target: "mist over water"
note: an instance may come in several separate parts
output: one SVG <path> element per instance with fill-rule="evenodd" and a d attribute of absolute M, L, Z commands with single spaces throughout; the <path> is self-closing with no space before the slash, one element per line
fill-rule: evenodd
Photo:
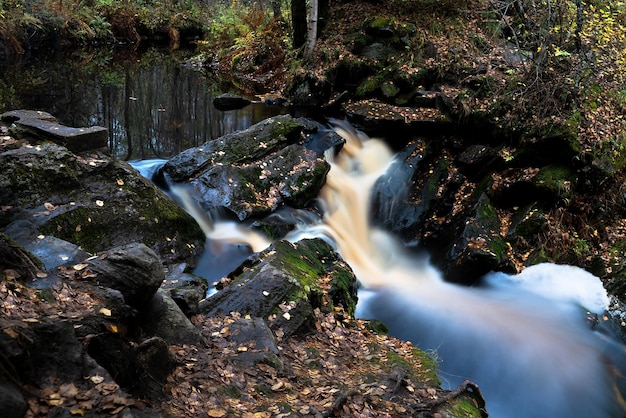
<path fill-rule="evenodd" d="M 393 160 L 393 156 L 383 142 L 365 137 L 342 122 L 334 129 L 348 141 L 338 155 L 327 154 L 331 168 L 320 196 L 324 217 L 316 222 L 307 216 L 296 230 L 286 237 L 292 241 L 310 237 L 320 237 L 330 242 L 353 269 L 362 286 L 357 307 L 357 317 L 382 320 L 388 325 L 391 335 L 410 341 L 424 350 L 433 350 L 438 358 L 443 388 L 453 389 L 466 378 L 479 385 L 486 399 L 489 416 L 499 418 L 561 417 L 580 418 L 612 418 L 625 416 L 614 381 L 615 375 L 626 369 L 624 345 L 592 329 L 586 319 L 589 311 L 600 315 L 608 306 L 608 297 L 599 279 L 577 267 L 543 264 L 531 267 L 514 276 L 498 273 L 489 274 L 478 287 L 465 287 L 445 282 L 426 257 L 409 253 L 393 235 L 369 226 L 369 197 L 372 186 Z M 259 251 L 270 244 L 237 225 L 208 219 L 205 228 L 209 242 Z M 193 202 L 187 202 L 185 207 L 193 214 Z M 184 191 L 179 190 L 179 199 L 184 200 Z M 224 255 L 212 255 L 223 261 Z"/>

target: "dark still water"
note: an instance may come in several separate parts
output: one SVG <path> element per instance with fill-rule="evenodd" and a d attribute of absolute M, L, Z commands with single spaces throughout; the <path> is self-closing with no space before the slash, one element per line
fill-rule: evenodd
<path fill-rule="evenodd" d="M 10 62 L 0 67 L 0 112 L 17 109 L 39 110 L 49 112 L 65 125 L 74 127 L 103 126 L 109 129 L 109 149 L 113 155 L 125 159 L 167 158 L 187 149 L 236 130 L 244 129 L 261 120 L 286 111 L 282 107 L 253 104 L 239 110 L 221 112 L 212 105 L 214 97 L 232 89 L 207 78 L 189 59 L 196 53 L 192 50 L 172 51 L 149 49 L 140 53 L 127 50 L 112 51 L 108 50 L 84 51 L 68 55 L 43 58 L 29 62 Z"/>

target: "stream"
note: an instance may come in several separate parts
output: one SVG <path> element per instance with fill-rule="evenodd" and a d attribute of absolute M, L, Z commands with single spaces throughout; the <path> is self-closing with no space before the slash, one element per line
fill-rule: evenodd
<path fill-rule="evenodd" d="M 514 276 L 496 272 L 486 276 L 479 287 L 465 287 L 445 282 L 426 257 L 409 253 L 394 236 L 371 226 L 368 221 L 369 196 L 377 178 L 394 163 L 394 156 L 384 143 L 357 132 L 344 122 L 333 128 L 348 141 L 338 156 L 326 153 L 332 168 L 319 198 L 324 214 L 322 220 L 291 212 L 298 220 L 298 227 L 285 238 L 293 242 L 305 238 L 320 237 L 332 244 L 353 269 L 361 285 L 356 317 L 382 320 L 387 324 L 392 335 L 412 342 L 438 358 L 442 387 L 452 390 L 467 378 L 478 383 L 487 401 L 487 409 L 491 417 L 502 418 L 556 417 L 603 418 L 621 417 L 623 413 L 614 379 L 615 373 L 626 370 L 623 345 L 604 333 L 592 329 L 587 316 L 602 315 L 608 305 L 608 297 L 599 279 L 578 267 L 548 264 L 535 265 Z M 187 195 L 184 188 L 170 188 L 174 198 L 202 223 L 208 239 L 207 251 L 195 273 L 215 281 L 232 270 L 253 251 L 259 251 L 271 244 L 265 238 L 230 220 L 215 218 L 209 219 Z M 164 161 L 155 160 L 134 163 L 135 167 L 149 178 Z"/>
<path fill-rule="evenodd" d="M 297 220 L 298 227 L 285 238 L 294 241 L 308 237 L 320 237 L 331 243 L 354 270 L 361 285 L 356 316 L 383 320 L 389 327 L 391 335 L 410 341 L 438 358 L 442 387 L 453 390 L 464 378 L 476 382 L 484 393 L 491 418 L 561 417 L 582 418 L 624 417 L 614 377 L 626 371 L 623 345 L 589 324 L 588 316 L 603 313 L 609 301 L 599 279 L 577 267 L 542 264 L 528 268 L 518 275 L 489 274 L 478 287 L 463 287 L 446 282 L 425 256 L 411 253 L 392 235 L 369 225 L 369 197 L 377 178 L 394 164 L 394 155 L 382 141 L 366 137 L 341 121 L 333 128 L 348 141 L 340 154 L 326 156 L 332 167 L 319 199 L 324 215 L 318 219 L 293 210 L 285 215 Z M 6 109 L 24 108 L 48 111 L 68 126 L 106 126 L 109 130 L 109 150 L 113 155 L 128 160 L 147 178 L 170 157 L 183 150 L 251 125 L 285 109 L 257 104 L 238 111 L 218 112 L 211 104 L 216 91 L 223 92 L 181 59 L 151 51 L 131 60 L 90 54 L 72 62 L 47 61 L 20 71 L 5 69 L 3 75 L 5 85 L 18 85 L 20 77 L 29 83 L 19 94 L 11 94 L 0 85 L 0 104 Z M 207 246 L 195 272 L 213 283 L 234 269 L 250 254 L 268 247 L 270 241 L 238 223 L 218 217 L 209 218 L 186 194 L 184 188 L 171 187 L 168 193 L 198 220 L 207 235 Z"/>

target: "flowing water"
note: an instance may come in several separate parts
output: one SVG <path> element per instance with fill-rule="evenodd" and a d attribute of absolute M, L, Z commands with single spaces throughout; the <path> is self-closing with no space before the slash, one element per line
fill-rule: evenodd
<path fill-rule="evenodd" d="M 599 279 L 576 267 L 544 264 L 528 268 L 515 277 L 495 272 L 484 279 L 482 286 L 470 288 L 447 283 L 426 258 L 407 252 L 394 236 L 369 226 L 368 203 L 370 191 L 375 181 L 393 162 L 393 155 L 382 142 L 360 135 L 344 123 L 335 128 L 348 142 L 337 156 L 327 155 L 332 167 L 320 196 L 325 217 L 316 222 L 303 218 L 301 225 L 286 238 L 294 241 L 308 237 L 321 237 L 333 244 L 353 269 L 361 284 L 357 317 L 382 319 L 389 327 L 390 334 L 409 341 L 436 354 L 439 361 L 442 385 L 451 389 L 465 379 L 471 379 L 480 386 L 486 399 L 489 415 L 497 418 L 536 417 L 611 418 L 625 416 L 614 377 L 625 367 L 624 346 L 604 334 L 592 330 L 587 321 L 588 313 L 601 314 L 607 308 L 608 299 Z M 209 259 L 218 260 L 234 255 L 233 268 L 251 252 L 265 248 L 270 243 L 239 225 L 217 219 L 208 220 L 205 215 L 196 213 L 194 202 L 185 201 L 184 189 L 176 192 L 179 200 L 190 212 L 203 221 L 211 247 Z M 199 266 L 196 273 L 215 278 L 218 261 Z"/>

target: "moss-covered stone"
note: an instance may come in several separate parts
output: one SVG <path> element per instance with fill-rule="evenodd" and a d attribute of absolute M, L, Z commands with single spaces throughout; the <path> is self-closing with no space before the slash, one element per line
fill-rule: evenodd
<path fill-rule="evenodd" d="M 206 315 L 235 312 L 268 319 L 271 329 L 281 328 L 288 336 L 313 323 L 314 318 L 313 311 L 317 308 L 329 312 L 340 303 L 346 310 L 353 309 L 356 304 L 356 279 L 347 265 L 342 261 L 329 244 L 319 239 L 301 240 L 295 244 L 287 241 L 278 241 L 266 250 L 249 259 L 230 275 L 231 283 L 217 293 L 201 303 L 200 310 Z"/>
<path fill-rule="evenodd" d="M 471 277 L 479 277 L 501 265 L 508 259 L 508 243 L 500 236 L 500 221 L 497 213 L 486 194 L 482 194 L 472 211 L 471 217 L 467 219 L 461 236 L 452 246 L 449 256 L 454 262 L 455 267 L 451 270 L 453 275 L 465 275 Z"/>
<path fill-rule="evenodd" d="M 538 173 L 532 178 L 532 183 L 541 194 L 544 195 L 547 201 L 552 202 L 569 199 L 573 196 L 576 185 L 577 178 L 574 170 L 567 166 L 561 165 L 549 165 L 540 169 Z"/>
<path fill-rule="evenodd" d="M 167 262 L 187 260 L 193 262 L 204 244 L 205 236 L 195 220 L 167 196 L 133 169 L 127 163 L 113 160 L 104 154 L 97 154 L 87 157 L 78 157 L 62 147 L 52 144 L 31 147 L 23 147 L 0 155 L 7 170 L 0 175 L 0 182 L 3 186 L 3 204 L 20 205 L 19 212 L 14 214 L 15 218 L 27 216 L 44 235 L 50 235 L 75 244 L 90 252 L 101 252 L 111 247 L 136 242 L 143 242 L 156 252 Z"/>

